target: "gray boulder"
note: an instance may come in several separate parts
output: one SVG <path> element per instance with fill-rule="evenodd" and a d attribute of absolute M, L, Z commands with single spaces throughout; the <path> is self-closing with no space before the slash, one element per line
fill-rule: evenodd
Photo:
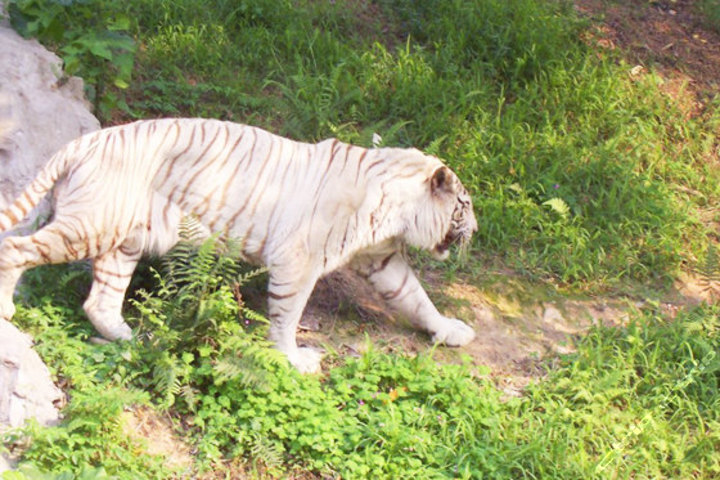
<path fill-rule="evenodd" d="M 99 122 L 88 110 L 89 106 L 84 97 L 82 80 L 76 77 L 66 78 L 62 76 L 62 62 L 57 56 L 47 50 L 35 40 L 25 40 L 9 27 L 6 21 L 0 25 L 0 209 L 9 204 L 31 180 L 52 154 L 69 141 L 83 134 L 100 128 Z M 48 209 L 47 200 L 24 224 L 31 224 L 40 212 Z"/>
<path fill-rule="evenodd" d="M 55 151 L 69 141 L 85 133 L 97 130 L 101 125 L 89 111 L 89 106 L 83 95 L 82 79 L 62 77 L 62 61 L 34 40 L 25 40 L 10 28 L 0 15 L 0 210 L 8 205 L 31 181 L 39 170 Z M 35 418 L 41 425 L 51 425 L 59 421 L 59 409 L 65 401 L 63 392 L 54 384 L 49 371 L 33 348 L 32 339 L 7 321 L 0 320 L 0 430 L 20 426 L 29 418 Z M 47 199 L 18 229 L 25 229 L 34 222 L 38 215 L 50 210 Z M 0 457 L 0 472 L 8 467 L 7 462 Z M 0 14 L 5 10 L 0 0 Z"/>
<path fill-rule="evenodd" d="M 35 418 L 41 425 L 52 425 L 59 421 L 58 409 L 65 401 L 63 392 L 53 383 L 49 370 L 32 347 L 33 343 L 31 337 L 17 329 L 14 325 L 0 318 L 0 425 L 12 427 L 21 427 L 27 418 Z"/>

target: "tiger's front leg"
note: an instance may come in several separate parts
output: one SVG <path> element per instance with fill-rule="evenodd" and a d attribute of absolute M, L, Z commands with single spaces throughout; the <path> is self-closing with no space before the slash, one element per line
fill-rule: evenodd
<path fill-rule="evenodd" d="M 378 255 L 364 254 L 354 260 L 352 266 L 361 276 L 365 277 L 391 307 L 409 319 L 413 325 L 431 334 L 433 342 L 440 343 L 453 347 L 466 345 L 474 339 L 475 333 L 473 329 L 460 320 L 443 316 L 433 304 L 412 270 L 403 257 L 402 253 L 396 251 Z"/>
<path fill-rule="evenodd" d="M 298 347 L 296 339 L 297 328 L 307 301 L 313 290 L 317 277 L 309 274 L 296 275 L 291 272 L 289 268 L 275 268 L 270 270 L 270 278 L 268 286 L 268 310 L 271 323 L 269 334 L 270 340 L 274 342 L 277 349 L 286 355 L 290 363 L 302 373 L 315 373 L 320 371 L 321 352 L 309 347 Z"/>

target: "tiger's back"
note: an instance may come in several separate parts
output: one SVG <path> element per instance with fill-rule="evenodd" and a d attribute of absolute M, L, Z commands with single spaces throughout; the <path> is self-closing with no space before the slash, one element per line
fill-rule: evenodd
<path fill-rule="evenodd" d="M 245 257 L 267 265 L 270 270 L 270 297 L 271 337 L 300 369 L 307 369 L 295 343 L 294 330 L 313 286 L 318 277 L 360 256 L 367 264 L 398 250 L 401 242 L 432 249 L 448 237 L 458 206 L 455 189 L 462 187 L 456 177 L 438 160 L 412 149 L 363 149 L 331 139 L 313 145 L 280 137 L 258 128 L 214 120 L 192 119 L 162 119 L 137 122 L 92 133 L 73 141 L 55 155 L 22 197 L 0 215 L 0 229 L 8 229 L 55 183 L 55 216 L 51 223 L 30 237 L 9 237 L 0 246 L 0 318 L 13 316 L 12 290 L 23 270 L 37 264 L 62 262 L 85 258 L 93 259 L 94 283 L 84 309 L 97 329 L 108 338 L 129 338 L 131 333 L 120 314 L 123 295 L 138 260 L 146 252 L 165 253 L 177 240 L 178 225 L 183 215 L 192 215 L 210 230 L 241 239 Z M 468 219 L 471 231 L 476 225 L 470 205 Z"/>
<path fill-rule="evenodd" d="M 360 207 L 371 198 L 383 198 L 383 175 L 391 176 L 398 170 L 414 168 L 403 175 L 421 174 L 441 164 L 428 166 L 426 161 L 405 164 L 385 162 L 373 151 L 331 140 L 315 144 L 301 143 L 277 136 L 258 128 L 213 120 L 179 119 L 163 119 L 110 128 L 83 137 L 69 149 L 94 153 L 80 158 L 69 170 L 65 179 L 58 182 L 57 213 L 82 209 L 89 220 L 87 205 L 93 204 L 93 221 L 114 223 L 102 225 L 103 230 L 117 232 L 112 244 L 118 244 L 140 225 L 148 226 L 151 234 L 150 243 L 163 243 L 161 237 L 174 237 L 180 213 L 194 215 L 212 231 L 221 231 L 246 242 L 246 254 L 267 262 L 263 254 L 272 233 L 279 232 L 282 238 L 303 228 L 319 239 L 331 238 L 339 220 L 356 224 L 347 226 L 342 232 L 346 245 L 354 237 L 380 225 L 378 202 L 370 201 L 364 213 Z"/>

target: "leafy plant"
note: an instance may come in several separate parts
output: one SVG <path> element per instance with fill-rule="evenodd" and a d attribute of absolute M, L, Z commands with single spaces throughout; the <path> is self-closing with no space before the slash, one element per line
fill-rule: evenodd
<path fill-rule="evenodd" d="M 118 415 L 127 404 L 151 404 L 176 418 L 184 436 L 195 446 L 197 469 L 221 468 L 231 462 L 243 462 L 280 479 L 297 468 L 323 475 L 338 475 L 344 478 L 395 478 L 406 473 L 421 477 L 486 478 L 605 478 L 615 476 L 641 478 L 713 478 L 720 472 L 718 403 L 720 399 L 720 313 L 715 305 L 680 312 L 672 322 L 652 311 L 637 313 L 625 328 L 597 327 L 577 343 L 577 352 L 555 360 L 549 377 L 528 386 L 523 397 L 506 399 L 483 368 L 469 364 L 441 365 L 428 354 L 413 356 L 382 353 L 371 347 L 359 358 L 334 359 L 335 367 L 325 376 L 302 376 L 263 340 L 265 325 L 260 317 L 250 316 L 227 285 L 216 281 L 227 270 L 229 282 L 237 281 L 235 266 L 227 268 L 214 238 L 192 254 L 182 248 L 170 256 L 176 259 L 173 282 L 159 280 L 158 294 L 142 294 L 133 303 L 135 322 L 139 322 L 140 340 L 127 344 L 92 345 L 83 341 L 88 331 L 75 326 L 73 310 L 46 306 L 18 308 L 18 319 L 24 327 L 36 332 L 37 350 L 71 390 L 72 400 L 66 411 L 66 421 L 51 429 L 29 429 L 21 436 L 6 434 L 5 445 L 30 443 L 23 457 L 24 469 L 78 475 L 104 467 L 108 476 L 165 478 L 172 474 L 163 470 L 118 428 Z M 177 273 L 185 268 L 192 276 Z"/>
<path fill-rule="evenodd" d="M 72 310 L 45 306 L 27 309 L 20 306 L 16 315 L 19 324 L 29 327 L 29 331 L 35 331 L 36 348 L 61 386 L 71 390 L 68 403 L 63 410 L 63 421 L 57 426 L 42 428 L 32 423 L 21 429 L 3 431 L 2 446 L 22 455 L 18 473 L 6 473 L 3 478 L 85 479 L 104 476 L 108 478 L 156 478 L 170 475 L 170 470 L 162 466 L 162 459 L 148 455 L 139 440 L 129 437 L 124 427 L 124 409 L 129 406 L 147 404 L 149 396 L 145 393 L 119 386 L 111 380 L 104 383 L 98 372 L 108 368 L 107 363 L 113 364 L 121 372 L 127 372 L 124 358 L 128 355 L 127 345 L 90 345 L 85 342 L 87 334 L 66 321 L 74 317 Z"/>
<path fill-rule="evenodd" d="M 553 211 L 559 215 L 563 219 L 567 219 L 570 213 L 570 209 L 566 202 L 562 198 L 554 197 L 542 203 L 547 206 Z"/>
<path fill-rule="evenodd" d="M 137 330 L 142 342 L 135 358 L 140 369 L 147 372 L 147 378 L 139 382 L 145 388 L 152 388 L 163 398 L 162 405 L 166 408 L 173 406 L 179 396 L 183 399 L 185 407 L 194 410 L 201 389 L 207 381 L 219 384 L 231 382 L 245 386 L 262 385 L 265 380 L 260 366 L 284 361 L 283 357 L 269 346 L 262 336 L 267 321 L 260 315 L 245 307 L 239 287 L 264 270 L 254 270 L 243 274 L 237 261 L 239 244 L 235 242 L 222 242 L 213 236 L 199 245 L 192 238 L 180 242 L 164 259 L 164 277 L 155 272 L 157 285 L 156 293 L 139 292 L 140 299 L 132 301 L 136 312 Z"/>
<path fill-rule="evenodd" d="M 127 88 L 131 79 L 136 48 L 134 40 L 128 33 L 131 27 L 131 17 L 118 8 L 118 3 L 108 0 L 91 2 L 84 0 L 11 0 L 7 5 L 12 26 L 25 37 L 35 37 L 57 48 L 63 60 L 66 75 L 81 75 L 89 85 L 89 95 L 94 105 L 96 114 L 105 118 L 115 108 L 128 108 L 117 91 Z"/>
<path fill-rule="evenodd" d="M 61 426 L 42 429 L 32 426 L 27 433 L 32 439 L 29 448 L 23 452 L 23 460 L 41 468 L 57 472 L 72 471 L 103 466 L 106 470 L 123 472 L 122 478 L 136 478 L 141 475 L 147 478 L 150 472 L 162 473 L 159 461 L 146 456 L 139 458 L 133 458 L 139 449 L 123 431 L 121 415 L 125 406 L 143 402 L 144 395 L 138 392 L 96 386 L 75 393 L 64 412 L 67 419 Z"/>
<path fill-rule="evenodd" d="M 53 473 L 44 471 L 31 464 L 23 464 L 17 470 L 5 472 L 2 478 L 5 480 L 75 480 L 116 479 L 117 477 L 108 475 L 106 471 L 103 467 L 84 467 L 78 471 L 74 472 Z"/>

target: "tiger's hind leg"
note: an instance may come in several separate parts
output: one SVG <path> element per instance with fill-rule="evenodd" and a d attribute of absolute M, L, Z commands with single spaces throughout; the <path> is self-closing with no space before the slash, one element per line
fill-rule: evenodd
<path fill-rule="evenodd" d="M 16 311 L 13 302 L 13 296 L 16 285 L 24 271 L 33 267 L 45 264 L 62 263 L 84 258 L 88 255 L 88 243 L 79 230 L 65 223 L 55 221 L 51 223 L 33 234 L 28 236 L 17 236 L 6 237 L 0 244 L 0 318 L 10 320 Z"/>
<path fill-rule="evenodd" d="M 127 242 L 118 248 L 95 258 L 93 262 L 93 283 L 88 297 L 83 306 L 88 318 L 99 333 L 108 340 L 128 340 L 132 338 L 132 332 L 122 316 L 122 306 L 128 285 L 142 254 L 142 250 Z"/>
<path fill-rule="evenodd" d="M 11 237 L 7 237 L 0 245 L 0 319 L 10 320 L 13 316 L 15 312 L 15 307 L 13 301 L 13 296 L 16 285 L 25 268 L 16 264 L 14 245 Z"/>
<path fill-rule="evenodd" d="M 6 237 L 0 245 L 0 318 L 10 320 L 14 314 L 13 294 L 17 283 L 24 271 L 33 267 L 45 264 L 64 263 L 93 256 L 95 252 L 90 251 L 94 242 L 90 241 L 82 228 L 77 228 L 67 223 L 55 221 L 31 235 L 22 237 Z M 97 256 L 93 265 L 94 279 L 90 294 L 84 306 L 87 315 L 98 331 L 106 338 L 111 340 L 131 338 L 131 330 L 121 317 L 121 307 L 130 278 L 141 255 L 140 247 L 133 248 L 133 242 L 127 241 L 122 245 L 113 251 Z"/>

